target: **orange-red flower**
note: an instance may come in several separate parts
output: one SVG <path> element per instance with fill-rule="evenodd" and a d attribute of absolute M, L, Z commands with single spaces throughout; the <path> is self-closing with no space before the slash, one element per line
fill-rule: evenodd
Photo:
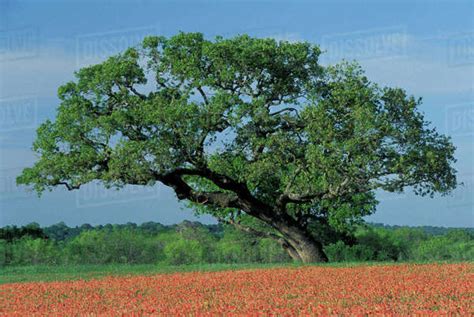
<path fill-rule="evenodd" d="M 78 314 L 107 315 L 189 315 L 200 316 L 221 314 L 230 315 L 262 315 L 283 316 L 306 315 L 381 315 L 399 314 L 445 315 L 473 315 L 473 263 L 457 264 L 402 265 L 380 266 L 362 266 L 350 268 L 318 267 L 285 268 L 197 273 L 181 273 L 134 277 L 107 277 L 102 279 L 36 283 L 17 283 L 0 285 L 0 315 L 15 315 L 19 316 L 52 314 L 69 316 Z"/>

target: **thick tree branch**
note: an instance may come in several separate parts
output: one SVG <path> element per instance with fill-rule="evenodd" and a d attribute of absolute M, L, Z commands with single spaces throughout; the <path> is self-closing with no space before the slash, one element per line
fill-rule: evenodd
<path fill-rule="evenodd" d="M 231 225 L 240 230 L 249 233 L 258 237 L 267 238 L 271 238 L 275 240 L 279 240 L 283 238 L 271 232 L 266 232 L 260 231 L 248 226 L 242 225 L 241 223 L 231 219 L 225 219 L 221 217 L 217 217 L 220 222 L 225 223 Z"/>
<path fill-rule="evenodd" d="M 278 205 L 282 207 L 289 203 L 306 203 L 311 201 L 316 198 L 322 196 L 319 194 L 301 194 L 301 195 L 290 193 L 283 193 L 277 200 Z"/>
<path fill-rule="evenodd" d="M 154 174 L 155 178 L 164 184 L 173 188 L 179 199 L 188 199 L 195 202 L 203 204 L 203 202 L 223 208 L 237 208 L 269 224 L 273 223 L 276 217 L 281 216 L 278 211 L 265 203 L 254 197 L 245 184 L 236 181 L 229 177 L 212 171 L 206 167 L 197 169 L 189 168 L 178 168 L 164 175 Z M 194 192 L 192 188 L 181 178 L 186 175 L 193 175 L 205 178 L 211 181 L 221 189 L 232 192 L 232 193 L 215 192 L 207 193 Z"/>
<path fill-rule="evenodd" d="M 243 208 L 242 203 L 236 194 L 219 192 L 195 192 L 182 178 L 183 175 L 196 175 L 193 170 L 181 169 L 164 175 L 157 175 L 157 179 L 166 185 L 174 189 L 174 190 L 179 200 L 187 199 L 193 202 L 204 205 L 210 205 L 222 208 Z"/>
<path fill-rule="evenodd" d="M 290 203 L 299 204 L 308 203 L 315 199 L 329 199 L 348 193 L 347 186 L 350 182 L 350 178 L 346 177 L 339 185 L 334 188 L 329 186 L 328 190 L 324 192 L 314 193 L 294 194 L 289 192 L 290 189 L 288 185 L 284 193 L 280 195 L 277 199 L 277 205 L 283 210 L 285 210 L 287 204 Z"/>
<path fill-rule="evenodd" d="M 127 84 L 126 87 L 132 91 L 135 95 L 139 97 L 143 100 L 147 99 L 145 95 L 138 92 L 131 84 Z"/>
<path fill-rule="evenodd" d="M 299 118 L 299 114 L 297 109 L 292 107 L 288 107 L 283 109 L 282 109 L 278 111 L 271 113 L 270 112 L 270 116 L 278 115 L 278 114 L 288 111 L 294 111 Z"/>
<path fill-rule="evenodd" d="M 70 191 L 77 189 L 79 189 L 81 185 L 80 184 L 78 185 L 72 185 L 66 182 L 62 181 L 57 181 L 59 182 L 55 182 L 50 185 L 54 186 L 59 185 L 63 185 Z"/>

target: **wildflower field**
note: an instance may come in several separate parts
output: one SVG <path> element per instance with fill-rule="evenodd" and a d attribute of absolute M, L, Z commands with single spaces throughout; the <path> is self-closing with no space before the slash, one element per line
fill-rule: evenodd
<path fill-rule="evenodd" d="M 346 315 L 415 314 L 437 315 L 450 314 L 466 316 L 474 314 L 474 284 L 474 264 L 469 263 L 453 264 L 413 264 L 345 267 L 311 266 L 212 272 L 193 272 L 132 276 L 109 276 L 97 279 L 48 282 L 9 283 L 0 285 L 0 315 L 23 316 L 51 314 L 68 316 L 80 314 L 95 315 L 229 315 L 271 315 L 278 316 L 342 314 Z"/>

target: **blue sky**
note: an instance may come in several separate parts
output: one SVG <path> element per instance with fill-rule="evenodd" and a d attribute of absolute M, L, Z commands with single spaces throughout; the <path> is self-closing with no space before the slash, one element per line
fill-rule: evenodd
<path fill-rule="evenodd" d="M 421 198 L 408 193 L 400 195 L 379 194 L 380 203 L 377 213 L 367 220 L 402 225 L 474 226 L 474 159 L 474 1 L 246 1 L 156 1 L 146 0 L 114 1 L 27 1 L 1 0 L 0 5 L 0 226 L 11 224 L 24 224 L 34 221 L 44 225 L 65 221 L 68 225 L 156 221 L 168 224 L 194 218 L 192 212 L 176 202 L 172 191 L 162 186 L 151 188 L 128 187 L 122 192 L 108 191 L 94 183 L 74 193 L 60 188 L 39 198 L 24 189 L 15 186 L 14 179 L 21 169 L 32 164 L 35 158 L 30 148 L 38 125 L 47 118 L 54 118 L 58 100 L 56 96 L 57 87 L 73 78 L 73 72 L 83 66 L 95 63 L 136 43 L 146 34 L 172 35 L 180 31 L 199 31 L 212 38 L 216 35 L 230 36 L 243 33 L 292 41 L 305 40 L 319 44 L 327 51 L 321 61 L 326 64 L 344 59 L 358 59 L 372 80 L 384 85 L 404 87 L 408 92 L 425 99 L 421 109 L 439 131 L 451 135 L 457 147 L 459 178 L 464 183 L 449 197 Z M 211 217 L 200 217 L 202 222 L 213 222 Z"/>

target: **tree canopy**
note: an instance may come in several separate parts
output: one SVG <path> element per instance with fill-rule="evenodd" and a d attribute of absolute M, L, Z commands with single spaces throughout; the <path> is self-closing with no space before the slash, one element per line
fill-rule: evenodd
<path fill-rule="evenodd" d="M 60 184 L 72 191 L 91 181 L 100 181 L 109 187 L 121 187 L 128 184 L 152 186 L 158 182 L 173 188 L 178 198 L 186 200 L 200 213 L 208 213 L 239 227 L 275 237 L 294 258 L 308 262 L 326 260 L 318 240 L 309 236 L 307 226 L 317 224 L 341 231 L 375 211 L 377 190 L 400 192 L 408 187 L 421 196 L 450 192 L 456 185 L 456 172 L 453 167 L 455 148 L 448 137 L 437 132 L 418 109 L 421 100 L 409 95 L 401 88 L 381 87 L 368 79 L 359 65 L 346 62 L 324 67 L 318 61 L 321 52 L 318 46 L 305 42 L 294 43 L 241 36 L 209 40 L 199 33 L 180 33 L 169 38 L 154 36 L 145 38 L 141 46 L 129 49 L 99 64 L 83 68 L 75 73 L 76 79 L 60 87 L 57 93 L 61 101 L 54 121 L 47 120 L 38 129 L 33 148 L 39 155 L 38 161 L 18 177 L 18 183 L 32 185 L 39 194 Z"/>

